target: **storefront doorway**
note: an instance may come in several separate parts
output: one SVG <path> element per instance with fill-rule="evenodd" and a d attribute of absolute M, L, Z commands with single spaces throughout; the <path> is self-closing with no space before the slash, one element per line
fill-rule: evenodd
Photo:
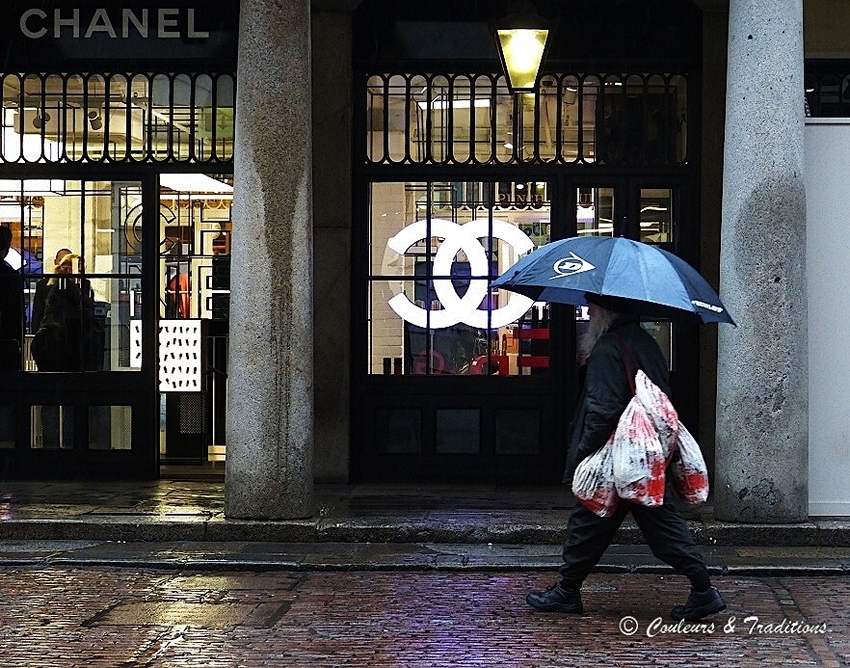
<path fill-rule="evenodd" d="M 0 456 L 7 477 L 157 477 L 160 465 L 195 464 L 212 473 L 224 457 L 224 426 L 227 368 L 227 331 L 232 178 L 202 174 L 162 174 L 137 180 L 6 179 L 0 182 L 0 224 L 11 230 L 12 244 L 5 260 L 18 275 L 4 281 L 2 359 L 6 381 L 0 390 Z M 11 323 L 8 303 L 19 304 L 17 323 Z"/>
<path fill-rule="evenodd" d="M 229 309 L 232 178 L 202 174 L 172 174 L 160 176 L 160 235 L 158 269 L 160 284 L 158 393 L 160 413 L 159 434 L 160 462 L 170 476 L 224 476 L 226 389 L 228 371 L 228 323 Z"/>
<path fill-rule="evenodd" d="M 364 289 L 367 327 L 356 347 L 366 353 L 355 400 L 355 478 L 363 480 L 414 480 L 480 482 L 557 482 L 563 467 L 563 439 L 577 386 L 580 339 L 586 325 L 586 311 L 562 305 L 539 303 L 489 287 L 489 282 L 528 252 L 560 237 L 590 234 L 631 237 L 670 249 L 685 231 L 692 199 L 688 184 L 676 179 L 651 184 L 638 178 L 609 178 L 600 183 L 553 175 L 547 181 L 385 182 L 369 184 L 369 261 Z M 644 322 L 667 358 L 678 406 L 685 422 L 696 424 L 697 328 L 683 323 L 659 320 Z"/>
<path fill-rule="evenodd" d="M 699 266 L 699 125 L 700 13 L 691 3 L 536 2 L 538 13 L 558 24 L 534 91 L 514 94 L 507 86 L 489 27 L 500 8 L 470 1 L 411 6 L 379 0 L 363 0 L 355 14 L 355 71 L 352 389 L 352 479 L 366 481 L 513 483 L 556 483 L 562 476 L 567 427 L 578 385 L 579 346 L 586 315 L 572 307 L 534 303 L 490 286 L 491 282 L 522 255 L 550 241 L 577 235 L 620 235 L 658 245 Z M 655 321 L 644 323 L 667 355 L 677 406 L 685 423 L 697 430 L 699 349 L 696 325 Z"/>
<path fill-rule="evenodd" d="M 11 233 L 10 300 L 0 316 L 4 347 L 0 407 L 0 466 L 5 477 L 51 479 L 158 478 L 162 461 L 208 463 L 210 456 L 222 457 L 229 269 L 230 208 L 233 162 L 237 4 L 228 2 L 209 11 L 189 9 L 179 14 L 192 23 L 195 40 L 176 49 L 175 39 L 145 27 L 149 8 L 119 10 L 109 15 L 87 3 L 74 16 L 97 16 L 86 42 L 69 23 L 53 31 L 33 27 L 58 18 L 62 11 L 4 7 L 11 57 L 0 75 L 4 92 L 0 117 L 0 226 Z M 106 24 L 121 15 L 145 43 L 109 35 Z"/>

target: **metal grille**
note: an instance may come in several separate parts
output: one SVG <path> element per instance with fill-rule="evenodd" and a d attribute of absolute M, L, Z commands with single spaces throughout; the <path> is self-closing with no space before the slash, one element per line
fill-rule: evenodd
<path fill-rule="evenodd" d="M 200 394 L 183 394 L 179 395 L 180 401 L 180 434 L 201 434 L 205 433 L 205 395 Z"/>
<path fill-rule="evenodd" d="M 0 163 L 25 163 L 152 162 L 213 163 L 230 161 L 233 155 L 235 75 L 231 73 L 215 74 L 32 74 L 1 74 L 3 92 L 3 112 L 0 121 Z"/>
<path fill-rule="evenodd" d="M 370 74 L 366 80 L 366 164 L 414 164 L 469 165 L 538 163 L 632 165 L 679 165 L 687 162 L 687 75 L 670 73 L 616 74 L 575 74 L 545 74 L 537 91 L 531 95 L 511 95 L 503 77 L 490 74 Z"/>

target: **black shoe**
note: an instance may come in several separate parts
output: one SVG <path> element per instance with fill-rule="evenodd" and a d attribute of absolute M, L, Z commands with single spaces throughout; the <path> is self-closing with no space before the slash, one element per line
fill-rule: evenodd
<path fill-rule="evenodd" d="M 526 602 L 531 606 L 540 611 L 557 611 L 569 613 L 582 613 L 583 609 L 580 591 L 565 588 L 559 583 L 542 592 L 538 591 L 532 591 L 526 597 Z"/>
<path fill-rule="evenodd" d="M 721 595 L 716 587 L 710 586 L 708 590 L 704 592 L 698 592 L 692 588 L 689 597 L 684 605 L 676 606 L 671 610 L 671 616 L 673 620 L 697 621 L 709 615 L 717 613 L 726 609 L 726 604 Z"/>

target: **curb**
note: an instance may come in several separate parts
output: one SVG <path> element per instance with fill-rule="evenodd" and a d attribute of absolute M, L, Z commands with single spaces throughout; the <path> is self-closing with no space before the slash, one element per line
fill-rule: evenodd
<path fill-rule="evenodd" d="M 0 541 L 0 568 L 67 568 L 94 567 L 205 571 L 388 571 L 411 572 L 462 571 L 556 571 L 560 563 L 560 547 L 547 545 L 399 543 L 383 544 L 323 543 L 179 542 L 53 541 Z M 772 548 L 731 547 L 711 549 L 704 554 L 711 574 L 734 576 L 821 576 L 850 574 L 850 553 L 842 548 L 811 548 L 794 551 Z M 593 571 L 603 573 L 673 574 L 673 569 L 654 558 L 647 546 L 612 545 Z"/>
<path fill-rule="evenodd" d="M 433 522 L 396 520 L 392 522 L 303 520 L 291 521 L 253 521 L 224 519 L 178 520 L 154 517 L 129 520 L 100 520 L 69 518 L 61 520 L 39 519 L 13 519 L 0 521 L 0 540 L 61 540 L 151 542 L 198 541 L 217 542 L 338 543 L 400 543 L 539 545 L 559 545 L 564 541 L 565 525 L 526 525 L 514 523 L 493 524 L 451 522 L 451 526 Z M 725 546 L 798 547 L 850 547 L 850 530 L 845 526 L 830 527 L 829 523 L 797 525 L 731 525 L 688 521 L 697 545 L 705 547 Z M 628 523 L 621 527 L 613 542 L 622 545 L 641 545 L 644 541 L 636 525 Z"/>

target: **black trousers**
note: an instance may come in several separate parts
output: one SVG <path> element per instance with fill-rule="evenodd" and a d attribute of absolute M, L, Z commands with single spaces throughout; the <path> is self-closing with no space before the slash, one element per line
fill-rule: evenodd
<path fill-rule="evenodd" d="M 662 506 L 648 507 L 622 501 L 612 517 L 600 517 L 578 502 L 568 522 L 567 537 L 563 547 L 563 564 L 560 568 L 563 586 L 573 589 L 580 589 L 584 580 L 601 558 L 616 534 L 627 513 L 631 512 L 654 555 L 688 578 L 695 589 L 704 590 L 710 583 L 710 577 L 703 558 L 696 546 L 689 528 L 675 505 L 669 491 Z"/>

